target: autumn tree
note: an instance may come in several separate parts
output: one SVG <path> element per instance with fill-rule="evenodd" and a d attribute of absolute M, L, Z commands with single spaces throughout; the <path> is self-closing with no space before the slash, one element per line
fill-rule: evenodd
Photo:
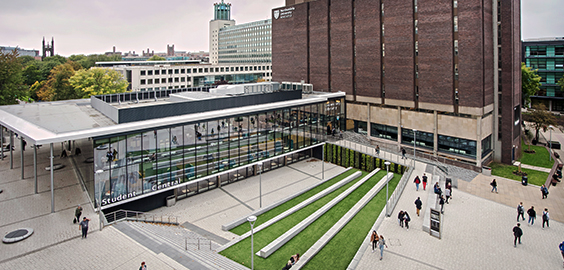
<path fill-rule="evenodd" d="M 543 133 L 547 131 L 549 126 L 556 124 L 555 116 L 551 112 L 547 111 L 546 106 L 541 103 L 533 105 L 533 110 L 530 115 L 529 121 L 531 122 L 531 126 L 535 131 L 535 139 L 538 143 L 539 137 L 539 133 L 540 129 L 543 129 Z"/>
<path fill-rule="evenodd" d="M 51 71 L 49 76 L 47 80 L 41 87 L 37 93 L 37 95 L 41 100 L 48 101 L 64 100 L 81 98 L 83 96 L 70 84 L 69 80 L 75 73 L 76 71 L 81 69 L 80 65 L 71 61 L 69 61 L 63 64 L 55 66 Z"/>
<path fill-rule="evenodd" d="M 530 107 L 530 103 L 531 101 L 530 97 L 536 94 L 540 89 L 541 84 L 540 82 L 541 78 L 536 72 L 536 70 L 534 70 L 530 67 L 527 67 L 522 61 L 521 65 L 522 79 L 522 91 L 524 103 L 525 107 Z"/>
<path fill-rule="evenodd" d="M 18 55 L 17 50 L 14 50 L 10 52 L 4 52 L 0 51 L 0 105 L 16 104 L 17 103 L 16 99 L 21 98 L 26 95 L 25 88 L 23 84 L 22 70 L 22 66 L 19 60 L 17 59 Z"/>
<path fill-rule="evenodd" d="M 94 68 L 86 70 L 78 70 L 75 75 L 70 78 L 70 83 L 82 97 L 80 98 L 88 98 L 93 95 L 98 95 L 120 93 L 125 92 L 128 86 L 128 82 L 124 78 L 120 72 L 111 69 L 101 68 Z"/>

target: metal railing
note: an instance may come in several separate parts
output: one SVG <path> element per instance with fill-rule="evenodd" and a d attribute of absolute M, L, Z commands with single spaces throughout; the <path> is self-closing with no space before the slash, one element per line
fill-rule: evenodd
<path fill-rule="evenodd" d="M 194 245 L 195 246 L 194 250 L 197 246 L 197 250 L 201 250 L 201 246 L 205 246 L 209 245 L 209 250 L 212 250 L 212 241 L 208 239 L 203 238 L 199 238 L 193 239 L 194 238 L 185 237 L 185 250 L 189 250 L 188 249 L 189 244 L 190 246 Z"/>
<path fill-rule="evenodd" d="M 126 210 L 119 210 L 111 213 L 104 214 L 104 222 L 103 226 L 113 224 L 124 220 L 144 222 L 157 223 L 164 224 L 179 225 L 177 216 L 165 215 L 158 215 L 141 212 Z"/>

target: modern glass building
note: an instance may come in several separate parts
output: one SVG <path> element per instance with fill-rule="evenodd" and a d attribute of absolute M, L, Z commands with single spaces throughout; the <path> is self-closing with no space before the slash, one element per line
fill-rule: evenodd
<path fill-rule="evenodd" d="M 218 37 L 218 64 L 234 64 L 257 63 L 272 63 L 271 40 L 272 21 L 269 19 L 249 23 L 232 26 L 220 29 Z"/>
<path fill-rule="evenodd" d="M 108 210 L 126 209 L 144 211 L 165 205 L 165 198 L 180 199 L 231 183 L 259 173 L 258 165 L 262 165 L 262 171 L 268 171 L 312 156 L 321 157 L 321 145 L 325 141 L 328 127 L 338 127 L 345 118 L 344 93 L 307 93 L 271 82 L 256 84 L 223 86 L 209 89 L 171 89 L 149 92 L 135 92 L 93 97 L 89 100 L 64 101 L 45 104 L 35 104 L 4 106 L 0 107 L 0 124 L 9 130 L 17 133 L 31 145 L 45 145 L 67 141 L 69 146 L 81 143 L 85 160 L 79 173 L 94 204 Z M 55 106 L 74 116 L 42 121 L 42 110 L 50 110 Z"/>
<path fill-rule="evenodd" d="M 541 84 L 540 91 L 530 98 L 533 104 L 544 103 L 547 108 L 552 111 L 564 111 L 564 94 L 558 82 L 564 75 L 564 37 L 556 37 L 558 38 L 534 39 L 527 39 L 522 42 L 522 60 L 527 66 L 537 70 L 537 74 L 541 77 Z"/>

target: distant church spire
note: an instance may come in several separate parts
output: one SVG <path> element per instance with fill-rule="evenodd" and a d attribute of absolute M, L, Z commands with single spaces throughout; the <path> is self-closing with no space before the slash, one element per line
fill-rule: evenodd
<path fill-rule="evenodd" d="M 51 44 L 45 44 L 45 37 L 43 37 L 42 46 L 42 59 L 49 56 L 53 56 L 55 55 L 54 50 L 54 40 L 53 36 L 52 39 Z"/>

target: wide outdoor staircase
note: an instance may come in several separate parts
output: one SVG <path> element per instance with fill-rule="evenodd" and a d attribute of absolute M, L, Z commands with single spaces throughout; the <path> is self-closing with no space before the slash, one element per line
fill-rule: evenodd
<path fill-rule="evenodd" d="M 131 221 L 125 221 L 114 224 L 114 227 L 149 249 L 157 249 L 163 253 L 189 269 L 218 269 L 237 270 L 250 269 L 217 253 L 216 250 L 220 245 L 211 240 L 204 237 L 181 226 L 167 225 L 143 222 Z"/>

